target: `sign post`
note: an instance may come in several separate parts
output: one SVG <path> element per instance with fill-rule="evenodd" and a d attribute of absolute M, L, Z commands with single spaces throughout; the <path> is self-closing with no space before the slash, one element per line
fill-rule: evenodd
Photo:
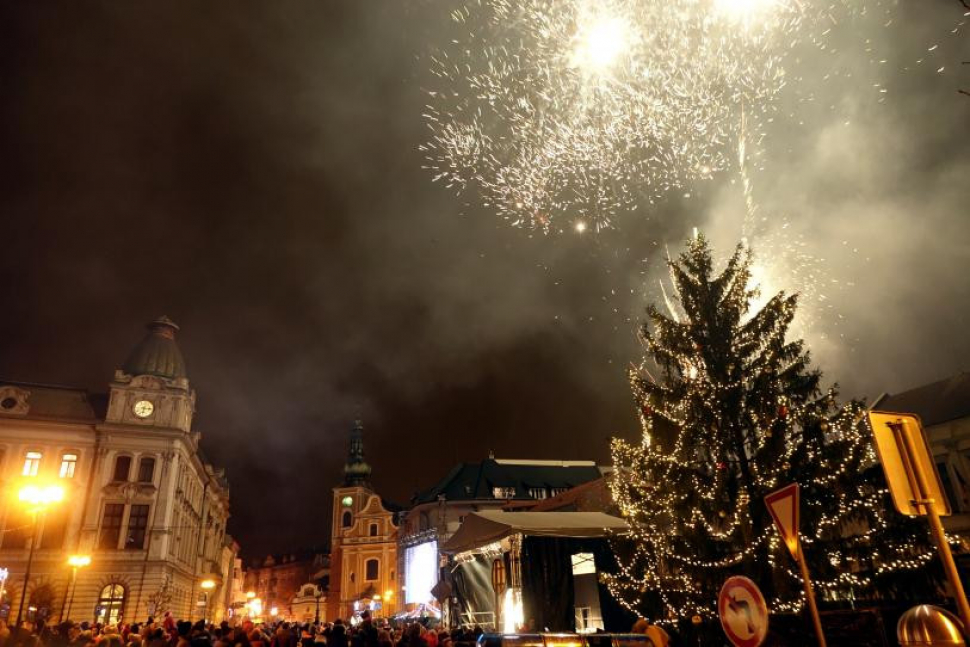
<path fill-rule="evenodd" d="M 966 632 L 970 632 L 970 608 L 945 533 L 940 517 L 950 515 L 950 508 L 929 450 L 919 417 L 913 414 L 870 411 L 869 418 L 877 450 L 892 496 L 894 504 L 898 511 L 909 516 L 926 515 L 946 574 L 953 591 L 956 604 Z"/>
<path fill-rule="evenodd" d="M 796 483 L 787 486 L 765 497 L 765 503 L 785 544 L 792 556 L 798 564 L 805 592 L 806 598 L 818 641 L 820 647 L 826 647 L 826 642 L 822 628 L 820 617 L 816 604 L 806 561 L 800 547 L 799 528 L 799 487 Z"/>
<path fill-rule="evenodd" d="M 760 647 L 767 635 L 769 616 L 766 601 L 756 584 L 748 578 L 740 576 L 733 576 L 726 580 L 720 591 L 718 598 L 718 610 L 722 628 L 734 647 Z"/>

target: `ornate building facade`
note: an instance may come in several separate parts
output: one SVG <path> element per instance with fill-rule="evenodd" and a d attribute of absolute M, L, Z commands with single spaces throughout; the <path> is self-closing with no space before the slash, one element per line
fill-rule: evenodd
<path fill-rule="evenodd" d="M 168 611 L 182 618 L 222 617 L 236 545 L 226 534 L 230 495 L 224 473 L 207 462 L 199 446 L 201 434 L 191 426 L 197 397 L 190 385 L 182 355 L 175 338 L 179 326 L 163 316 L 148 325 L 148 332 L 114 376 L 107 394 L 91 394 L 81 389 L 0 381 L 0 511 L 0 565 L 10 571 L 0 615 L 16 618 L 23 598 L 24 616 L 112 622 L 141 620 Z M 66 496 L 33 519 L 18 499 L 18 490 L 30 484 L 61 486 Z M 68 564 L 69 555 L 89 555 L 91 564 L 73 570 Z M 34 547 L 29 577 L 24 586 L 32 536 Z M 204 591 L 200 584 L 213 579 L 214 587 Z"/>
<path fill-rule="evenodd" d="M 349 456 L 344 468 L 345 477 L 342 486 L 333 489 L 330 589 L 327 598 L 327 619 L 349 619 L 367 610 L 377 617 L 389 617 L 398 611 L 397 574 L 397 527 L 394 521 L 394 507 L 386 503 L 373 490 L 369 483 L 371 468 L 364 459 L 362 424 L 358 420 L 351 431 Z"/>
<path fill-rule="evenodd" d="M 329 575 L 328 559 L 325 552 L 316 550 L 303 550 L 279 555 L 270 555 L 253 563 L 245 572 L 243 588 L 245 592 L 252 592 L 261 601 L 262 617 L 290 620 L 300 619 L 304 610 L 295 611 L 293 607 L 294 599 L 300 596 L 302 588 L 308 583 L 323 582 Z M 271 609 L 276 609 L 275 615 Z"/>

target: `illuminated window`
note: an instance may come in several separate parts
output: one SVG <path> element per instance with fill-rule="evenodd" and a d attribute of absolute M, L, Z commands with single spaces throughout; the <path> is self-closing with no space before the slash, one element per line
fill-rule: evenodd
<path fill-rule="evenodd" d="M 66 453 L 62 455 L 62 460 L 59 474 L 60 478 L 73 478 L 74 476 L 78 457 L 76 454 L 70 453 Z"/>
<path fill-rule="evenodd" d="M 155 459 L 150 457 L 142 457 L 139 463 L 138 478 L 138 483 L 152 483 L 153 481 L 155 465 Z"/>
<path fill-rule="evenodd" d="M 26 455 L 22 473 L 25 476 L 37 476 L 42 456 L 41 452 L 29 451 Z"/>
<path fill-rule="evenodd" d="M 130 456 L 118 456 L 116 459 L 113 477 L 112 480 L 117 482 L 128 481 L 132 459 Z"/>
<path fill-rule="evenodd" d="M 375 559 L 368 559 L 365 564 L 365 580 L 370 581 L 374 581 L 379 579 L 379 573 L 380 567 L 379 560 Z"/>
<path fill-rule="evenodd" d="M 545 488 L 530 488 L 529 493 L 530 497 L 539 500 L 547 498 L 547 492 Z"/>
<path fill-rule="evenodd" d="M 493 487 L 493 497 L 497 499 L 511 499 L 515 497 L 515 487 Z"/>
<path fill-rule="evenodd" d="M 122 619 L 126 594 L 125 588 L 120 584 L 109 584 L 102 589 L 95 611 L 95 618 L 97 622 L 105 624 L 116 624 Z"/>

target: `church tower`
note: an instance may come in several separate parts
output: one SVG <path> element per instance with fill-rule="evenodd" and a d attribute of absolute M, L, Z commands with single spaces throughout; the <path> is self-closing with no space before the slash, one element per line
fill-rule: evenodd
<path fill-rule="evenodd" d="M 350 441 L 348 459 L 344 467 L 344 486 L 367 486 L 372 469 L 364 460 L 363 429 L 361 420 L 356 420 L 350 434 Z"/>
<path fill-rule="evenodd" d="M 195 407 L 195 393 L 190 387 L 182 354 L 175 338 L 179 328 L 170 318 L 162 316 L 147 324 L 147 334 L 135 347 L 120 369 L 115 371 L 114 379 L 110 385 L 110 394 L 106 422 L 149 427 L 176 429 L 186 432 L 190 430 Z"/>
<path fill-rule="evenodd" d="M 344 477 L 343 484 L 333 490 L 330 591 L 328 597 L 327 620 L 338 618 L 347 619 L 368 610 L 376 616 L 389 617 L 397 607 L 396 569 L 397 565 L 397 532 L 393 512 L 387 509 L 380 496 L 373 491 L 369 481 L 373 468 L 364 460 L 363 423 L 358 419 L 350 431 L 348 457 L 343 469 Z"/>

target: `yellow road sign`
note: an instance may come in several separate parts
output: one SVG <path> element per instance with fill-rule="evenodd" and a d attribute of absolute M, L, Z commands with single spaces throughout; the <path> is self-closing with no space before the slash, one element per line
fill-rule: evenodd
<path fill-rule="evenodd" d="M 911 516 L 927 515 L 926 500 L 932 500 L 939 516 L 951 515 L 951 508 L 941 484 L 940 478 L 928 447 L 919 417 L 914 414 L 870 411 L 869 418 L 874 436 L 877 452 L 887 480 L 895 507 L 900 513 Z M 924 484 L 919 483 L 923 476 Z"/>

